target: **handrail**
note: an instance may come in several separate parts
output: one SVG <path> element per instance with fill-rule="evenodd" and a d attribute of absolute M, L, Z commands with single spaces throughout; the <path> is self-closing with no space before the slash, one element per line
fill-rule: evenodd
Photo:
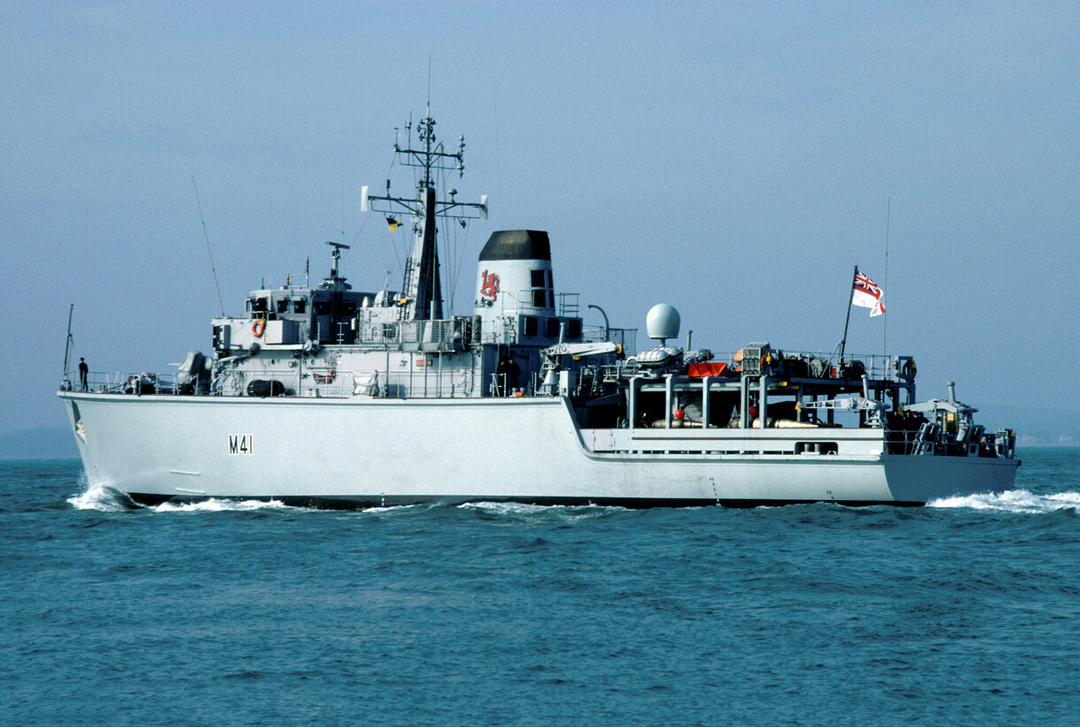
<path fill-rule="evenodd" d="M 872 380 L 891 380 L 893 372 L 893 364 L 897 357 L 891 355 L 875 354 L 858 355 L 854 354 L 846 354 L 844 361 L 849 362 L 858 362 L 864 366 L 866 375 Z M 815 358 L 824 365 L 828 365 L 828 375 L 819 377 L 811 376 L 806 378 L 838 379 L 841 368 L 837 362 L 833 362 L 829 360 L 830 353 L 822 352 L 783 350 L 783 360 L 799 359 L 807 361 Z M 710 361 L 718 363 L 726 362 L 734 373 L 741 364 L 735 359 L 738 352 L 730 352 L 724 353 L 713 352 Z M 636 355 L 637 351 L 627 350 L 626 355 L 631 356 Z M 852 377 L 857 380 L 859 376 Z"/>
<path fill-rule="evenodd" d="M 335 371 L 331 380 L 324 382 L 315 381 L 316 372 L 312 371 L 312 379 L 305 378 L 298 391 L 290 386 L 281 396 L 292 398 L 347 398 L 358 397 L 381 398 L 460 398 L 474 396 L 471 377 L 461 376 L 447 369 L 442 376 L 432 375 L 429 386 L 425 388 L 418 380 L 423 374 L 404 372 L 387 372 L 383 370 L 359 371 Z M 94 394 L 119 394 L 167 396 L 196 394 L 194 386 L 177 386 L 175 373 L 119 372 L 88 372 L 87 385 L 84 390 L 78 381 L 62 380 L 60 390 Z M 255 380 L 271 380 L 275 378 L 262 369 L 229 367 L 198 395 L 252 398 L 256 396 L 248 393 L 248 385 Z"/>

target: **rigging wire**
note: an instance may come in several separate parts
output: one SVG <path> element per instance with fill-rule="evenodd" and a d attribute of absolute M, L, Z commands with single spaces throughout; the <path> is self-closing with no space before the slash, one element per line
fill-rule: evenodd
<path fill-rule="evenodd" d="M 504 199 L 502 185 L 502 177 L 501 173 L 502 169 L 500 152 L 499 133 L 499 128 L 497 112 L 497 105 L 494 67 L 493 56 L 489 60 L 492 94 L 492 111 L 494 126 L 495 144 L 497 189 L 496 193 L 500 199 Z"/>
<path fill-rule="evenodd" d="M 456 291 L 457 284 L 460 280 L 461 269 L 465 258 L 464 252 L 467 246 L 470 227 L 466 224 L 464 236 L 464 239 L 461 244 L 459 254 L 457 260 L 456 268 L 453 273 L 455 282 L 454 290 Z"/>
<path fill-rule="evenodd" d="M 403 265 L 398 247 L 398 243 L 397 239 L 391 231 L 390 235 L 391 241 L 391 246 L 394 252 L 397 263 L 397 271 L 399 275 L 403 273 Z M 378 217 L 378 215 L 362 215 L 362 221 L 358 230 L 352 240 L 352 245 L 355 246 L 364 230 L 373 218 Z M 387 170 L 384 175 L 384 179 L 390 179 L 394 168 L 397 162 L 397 155 L 393 154 Z M 404 224 L 400 227 L 404 228 Z M 407 241 L 405 245 L 407 248 Z"/>
<path fill-rule="evenodd" d="M 393 232 L 391 234 L 392 247 L 394 251 L 397 264 L 397 272 L 399 275 L 403 275 L 404 263 L 403 265 L 402 257 L 398 249 L 397 241 Z M 403 247 L 407 247 L 407 240 L 403 240 Z M 404 232 L 402 232 L 400 236 L 404 238 Z M 403 289 L 402 294 L 406 293 Z"/>
<path fill-rule="evenodd" d="M 203 231 L 216 289 L 219 300 L 219 304 L 221 312 L 221 317 L 224 319 L 225 315 L 222 297 L 211 250 L 200 200 L 194 175 L 192 175 L 192 180 Z"/>
<path fill-rule="evenodd" d="M 442 236 L 446 237 L 443 247 L 449 273 L 453 270 L 455 255 L 456 231 L 448 218 L 443 218 L 446 220 L 443 225 Z M 446 296 L 449 307 L 452 308 L 456 282 L 449 274 L 446 278 L 448 296 Z M 444 169 L 439 169 L 439 188 L 445 190 L 449 189 L 447 180 L 448 172 Z"/>

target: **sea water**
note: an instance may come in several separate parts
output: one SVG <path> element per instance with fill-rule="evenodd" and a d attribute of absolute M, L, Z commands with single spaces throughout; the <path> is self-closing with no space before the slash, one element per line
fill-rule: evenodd
<path fill-rule="evenodd" d="M 351 512 L 318 511 L 267 503 L 214 501 L 196 505 L 133 508 L 111 491 L 88 487 L 79 461 L 0 462 L 0 725 L 1073 725 L 1080 724 L 1080 449 L 1029 449 L 1012 492 L 943 500 L 922 508 L 803 506 L 748 509 L 698 508 L 645 510 L 488 504 L 402 507 Z"/>

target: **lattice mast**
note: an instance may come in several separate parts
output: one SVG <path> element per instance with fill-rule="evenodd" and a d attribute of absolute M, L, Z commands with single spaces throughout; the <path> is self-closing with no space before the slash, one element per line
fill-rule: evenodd
<path fill-rule="evenodd" d="M 413 148 L 412 122 L 407 122 L 405 148 L 401 147 L 400 140 L 395 132 L 394 150 L 401 165 L 420 169 L 416 199 L 391 196 L 390 179 L 386 180 L 386 194 L 382 196 L 368 194 L 368 187 L 363 187 L 362 209 L 367 210 L 371 201 L 382 204 L 369 206 L 373 210 L 388 214 L 387 221 L 392 226 L 399 224 L 392 215 L 407 212 L 412 218 L 414 245 L 412 255 L 406 260 L 403 280 L 401 304 L 403 319 L 440 319 L 444 317 L 441 277 L 437 245 L 437 217 L 457 219 L 464 228 L 467 219 L 487 218 L 487 195 L 482 195 L 479 203 L 456 202 L 457 190 L 452 188 L 445 191 L 449 199 L 440 200 L 436 184 L 436 173 L 457 171 L 459 178 L 463 177 L 465 144 L 463 135 L 459 137 L 457 151 L 448 152 L 435 136 L 435 122 L 428 107 L 426 116 L 416 124 L 418 148 Z"/>

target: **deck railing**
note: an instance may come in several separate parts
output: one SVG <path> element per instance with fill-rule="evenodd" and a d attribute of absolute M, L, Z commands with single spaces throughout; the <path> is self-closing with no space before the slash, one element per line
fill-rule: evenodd
<path fill-rule="evenodd" d="M 807 365 L 806 378 L 837 379 L 847 378 L 858 380 L 864 372 L 871 380 L 892 380 L 894 375 L 894 364 L 896 357 L 879 354 L 857 355 L 845 355 L 843 363 L 830 357 L 831 353 L 819 352 L 783 351 L 783 361 L 799 361 Z M 711 363 L 727 363 L 733 377 L 741 370 L 742 362 L 737 359 L 737 352 L 712 352 Z M 605 374 L 610 374 L 620 369 L 613 367 L 605 367 Z M 799 378 L 789 370 L 784 370 L 783 376 Z M 622 368 L 633 368 L 633 364 L 621 363 Z M 631 357 L 635 352 L 632 348 L 625 352 Z"/>
<path fill-rule="evenodd" d="M 85 384 L 81 382 L 76 372 L 73 376 L 65 377 L 61 383 L 61 389 L 67 391 L 83 391 L 91 393 L 126 394 L 169 394 L 180 393 L 177 389 L 175 373 L 164 374 L 152 373 L 106 372 L 88 372 Z"/>
<path fill-rule="evenodd" d="M 357 396 L 385 398 L 456 398 L 473 396 L 475 386 L 471 369 L 465 371 L 446 369 L 440 373 L 435 365 L 429 371 L 418 369 L 400 372 L 339 370 L 334 372 L 306 371 L 298 391 L 295 378 L 288 384 L 264 369 L 227 368 L 213 381 L 203 380 L 202 384 L 177 385 L 175 373 L 89 372 L 85 388 L 75 375 L 75 379 L 67 378 L 61 382 L 61 390 L 96 394 L 159 395 L 260 396 L 267 395 L 291 397 L 346 398 Z M 280 394 L 268 384 L 263 386 L 266 393 L 250 393 L 249 386 L 254 381 L 270 382 L 276 378 L 281 383 Z"/>

